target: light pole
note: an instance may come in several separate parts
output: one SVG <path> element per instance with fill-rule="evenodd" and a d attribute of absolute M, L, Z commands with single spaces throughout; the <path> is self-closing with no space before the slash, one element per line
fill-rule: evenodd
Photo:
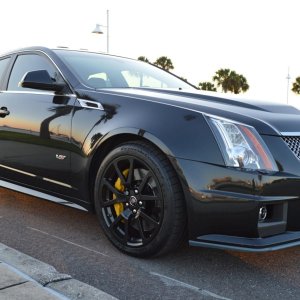
<path fill-rule="evenodd" d="M 288 105 L 289 97 L 289 83 L 291 78 L 290 75 L 290 69 L 288 66 L 288 74 L 286 78 L 287 80 L 287 103 Z"/>
<path fill-rule="evenodd" d="M 105 52 L 109 53 L 109 10 L 107 10 L 107 21 L 106 26 L 98 24 L 96 24 L 96 26 L 94 30 L 93 29 L 92 33 L 101 34 L 103 34 L 104 33 L 102 29 L 102 27 L 105 27 L 107 30 L 107 51 Z"/>

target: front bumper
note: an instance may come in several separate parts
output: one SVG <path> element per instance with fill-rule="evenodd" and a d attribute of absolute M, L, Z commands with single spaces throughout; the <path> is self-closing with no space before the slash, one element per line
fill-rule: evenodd
<path fill-rule="evenodd" d="M 263 252 L 279 250 L 291 247 L 300 245 L 300 231 L 296 232 L 287 232 L 273 236 L 262 238 L 251 238 L 222 235 L 213 234 L 201 236 L 194 240 L 189 241 L 189 244 L 192 246 L 231 250 L 249 252 Z"/>
<path fill-rule="evenodd" d="M 223 249 L 258 252 L 278 250 L 289 247 L 300 245 L 300 176 L 280 172 L 263 174 L 255 171 L 245 171 L 192 161 L 178 159 L 177 163 L 183 175 L 181 179 L 184 187 L 188 214 L 189 236 L 189 243 L 193 246 L 209 247 Z M 267 218 L 263 221 L 259 221 L 259 211 L 262 206 L 266 207 L 268 211 Z"/>

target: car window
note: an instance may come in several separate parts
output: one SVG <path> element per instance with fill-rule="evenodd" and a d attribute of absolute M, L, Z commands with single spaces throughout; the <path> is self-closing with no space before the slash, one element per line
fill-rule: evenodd
<path fill-rule="evenodd" d="M 58 49 L 60 50 L 54 50 L 64 62 L 79 78 L 85 85 L 98 89 L 103 88 L 123 88 L 134 87 L 167 88 L 194 89 L 192 86 L 167 72 L 151 65 L 147 63 L 119 57 L 86 52 L 69 51 Z"/>
<path fill-rule="evenodd" d="M 47 58 L 39 55 L 33 54 L 26 54 L 22 55 L 19 55 L 16 60 L 13 67 L 10 77 L 8 85 L 8 90 L 33 90 L 28 88 L 24 88 L 19 85 L 20 82 L 23 78 L 26 73 L 30 71 L 47 70 L 51 77 L 57 81 L 62 81 L 61 77 L 56 69 Z"/>
<path fill-rule="evenodd" d="M 125 71 L 121 71 L 121 72 L 127 83 L 129 87 L 143 87 L 162 88 L 166 88 L 168 87 L 166 83 L 150 75 L 139 72 Z"/>
<path fill-rule="evenodd" d="M 4 73 L 5 70 L 7 66 L 10 59 L 10 57 L 2 59 L 0 61 L 0 84 L 1 82 L 1 78 L 3 77 Z"/>
<path fill-rule="evenodd" d="M 112 85 L 110 81 L 110 79 L 107 73 L 103 72 L 99 72 L 101 73 L 92 74 L 87 78 L 89 85 L 95 88 L 101 88 L 108 87 L 112 87 Z"/>

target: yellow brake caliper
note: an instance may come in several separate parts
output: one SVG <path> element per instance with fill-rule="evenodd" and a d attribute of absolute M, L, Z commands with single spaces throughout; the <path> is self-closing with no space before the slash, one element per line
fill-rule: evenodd
<path fill-rule="evenodd" d="M 114 208 L 117 216 L 118 216 L 124 211 L 124 207 L 123 203 L 116 203 L 115 205 L 114 203 Z M 125 188 L 123 184 L 122 183 L 121 178 L 117 178 L 117 179 L 114 186 L 118 191 L 123 192 L 124 192 Z M 127 178 L 129 171 L 129 169 L 127 169 L 122 172 L 122 173 L 126 179 Z M 117 198 L 115 194 L 113 194 L 113 199 L 115 199 Z"/>

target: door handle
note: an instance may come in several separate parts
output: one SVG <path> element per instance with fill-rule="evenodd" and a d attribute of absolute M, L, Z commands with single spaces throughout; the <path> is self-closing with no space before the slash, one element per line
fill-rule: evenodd
<path fill-rule="evenodd" d="M 9 115 L 10 113 L 7 109 L 7 107 L 1 107 L 0 112 L 0 117 L 3 118 Z"/>

